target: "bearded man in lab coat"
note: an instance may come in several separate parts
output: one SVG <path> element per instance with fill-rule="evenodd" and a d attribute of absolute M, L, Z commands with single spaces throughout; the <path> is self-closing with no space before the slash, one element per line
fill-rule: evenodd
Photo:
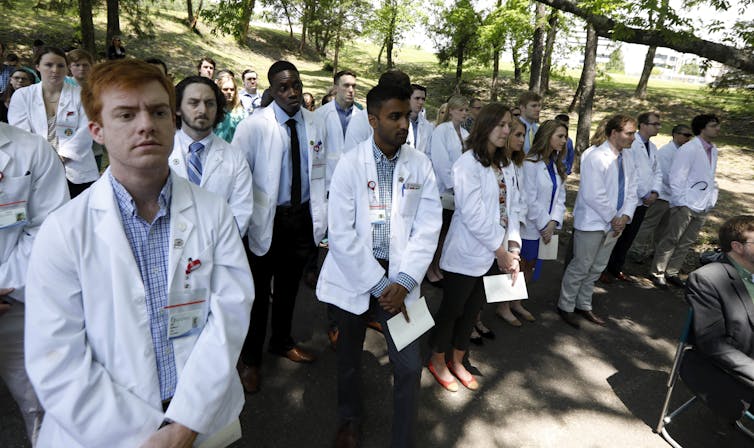
<path fill-rule="evenodd" d="M 442 210 L 433 170 L 427 156 L 406 144 L 409 123 L 409 85 L 386 82 L 379 84 L 367 94 L 368 120 L 374 131 L 373 137 L 361 143 L 342 157 L 335 171 L 330 187 L 330 207 L 328 215 L 329 251 L 323 265 L 317 287 L 318 299 L 336 306 L 340 333 L 338 344 L 338 408 L 339 426 L 335 447 L 351 447 L 359 444 L 361 419 L 360 364 L 366 324 L 373 317 L 382 324 L 394 373 L 392 447 L 413 447 L 421 371 L 421 363 L 418 339 L 398 352 L 386 323 L 391 316 L 405 309 L 405 303 L 419 299 L 419 286 L 433 257 L 440 231 Z"/>
<path fill-rule="evenodd" d="M 213 446 L 225 446 L 240 437 L 239 415 L 244 404 L 243 392 L 235 368 L 249 319 L 254 287 L 235 221 L 224 199 L 170 172 L 168 162 L 175 134 L 175 97 L 172 84 L 157 66 L 135 60 L 119 60 L 96 65 L 81 96 L 94 140 L 107 146 L 111 167 L 88 190 L 50 215 L 38 233 L 29 264 L 27 285 L 26 366 L 46 414 L 38 440 L 39 447 L 186 447 L 206 442 Z"/>

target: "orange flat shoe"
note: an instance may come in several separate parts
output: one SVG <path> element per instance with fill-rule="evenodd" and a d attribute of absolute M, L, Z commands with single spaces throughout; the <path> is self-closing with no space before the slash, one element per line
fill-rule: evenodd
<path fill-rule="evenodd" d="M 447 366 L 450 371 L 461 383 L 464 386 L 468 389 L 474 391 L 479 388 L 479 384 L 473 375 L 471 375 L 471 380 L 466 381 L 456 374 L 452 367 L 452 363 L 448 361 Z"/>
<path fill-rule="evenodd" d="M 451 392 L 457 392 L 459 388 L 458 383 L 454 380 L 446 381 L 441 379 L 437 373 L 430 360 L 427 366 L 430 372 L 438 383 L 447 390 Z"/>

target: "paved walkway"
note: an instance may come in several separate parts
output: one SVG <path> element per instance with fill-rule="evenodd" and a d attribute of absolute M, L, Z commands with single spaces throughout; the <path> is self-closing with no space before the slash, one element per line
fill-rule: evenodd
<path fill-rule="evenodd" d="M 539 320 L 515 329 L 496 317 L 492 305 L 484 309 L 484 322 L 497 333 L 497 338 L 471 350 L 470 363 L 478 372 L 481 389 L 475 393 L 464 389 L 454 394 L 440 388 L 426 369 L 423 373 L 418 435 L 418 447 L 599 447 L 668 447 L 652 430 L 657 420 L 676 341 L 685 320 L 686 307 L 680 291 L 658 291 L 646 281 L 597 288 L 594 301 L 595 311 L 610 321 L 605 329 L 586 322 L 579 331 L 565 325 L 553 311 L 563 264 L 548 261 L 542 280 L 529 286 L 531 297 L 527 305 Z M 324 306 L 316 301 L 311 290 L 302 286 L 294 323 L 295 337 L 320 357 L 314 365 L 301 365 L 270 356 L 264 360 L 262 391 L 248 398 L 241 418 L 245 436 L 241 447 L 330 447 L 336 424 L 336 356 L 326 341 Z M 365 401 L 364 448 L 385 447 L 389 444 L 391 405 L 391 372 L 382 335 L 368 329 L 363 360 Z M 687 447 L 750 446 L 745 438 L 724 425 L 701 405 L 677 419 L 678 439 Z M 23 425 L 8 393 L 0 390 L 0 447 L 24 447 Z M 432 309 L 437 310 L 442 292 L 424 283 L 424 292 Z M 688 396 L 681 384 L 676 402 Z"/>

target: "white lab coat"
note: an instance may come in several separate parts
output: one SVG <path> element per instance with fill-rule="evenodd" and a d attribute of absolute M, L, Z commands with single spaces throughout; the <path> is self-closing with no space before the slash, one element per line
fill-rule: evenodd
<path fill-rule="evenodd" d="M 253 188 L 251 172 L 243 153 L 238 149 L 212 133 L 210 142 L 204 150 L 206 154 L 204 159 L 200 186 L 224 198 L 230 207 L 241 235 L 245 235 L 248 229 L 253 209 Z M 175 134 L 173 150 L 170 157 L 170 165 L 174 172 L 184 178 L 188 178 L 186 159 L 188 155 L 188 146 L 193 140 L 179 129 Z"/>
<path fill-rule="evenodd" d="M 429 157 L 430 155 L 430 143 L 433 131 L 434 131 L 434 125 L 427 120 L 421 113 L 417 118 L 417 131 L 415 136 L 414 132 L 414 128 L 410 120 L 408 128 L 409 134 L 406 143 L 418 150 L 424 153 Z M 418 145 L 416 144 L 417 140 L 418 135 Z"/>
<path fill-rule="evenodd" d="M 463 146 L 450 120 L 437 126 L 432 133 L 430 144 L 431 158 L 433 166 L 437 179 L 440 194 L 452 191 L 453 185 L 453 165 L 457 159 L 461 156 Z M 464 128 L 461 128 L 461 137 L 464 141 L 468 138 L 469 134 Z"/>
<path fill-rule="evenodd" d="M 636 178 L 633 168 L 633 164 L 624 156 L 623 160 L 624 172 L 624 200 L 621 209 L 617 210 L 618 192 L 618 180 L 619 176 L 617 158 L 610 146 L 609 141 L 605 141 L 602 145 L 590 148 L 590 152 L 582 156 L 580 185 L 574 209 L 574 229 L 585 231 L 601 231 L 606 232 L 611 229 L 611 222 L 613 218 L 625 215 L 631 220 L 638 202 L 637 197 Z"/>
<path fill-rule="evenodd" d="M 715 176 L 718 153 L 717 147 L 713 145 L 711 153 L 711 163 L 699 137 L 697 136 L 679 148 L 673 160 L 669 175 L 671 195 L 670 200 L 670 206 L 685 206 L 696 212 L 705 212 L 711 210 L 716 203 L 718 196 L 718 188 Z"/>
<path fill-rule="evenodd" d="M 657 159 L 657 146 L 650 140 L 649 144 L 650 148 L 650 153 L 648 156 L 646 148 L 638 132 L 636 132 L 632 146 L 623 150 L 624 157 L 629 156 L 636 176 L 638 205 L 643 205 L 643 198 L 655 191 L 659 196 L 662 186 L 662 171 L 659 163 Z"/>
<path fill-rule="evenodd" d="M 514 241 L 521 245 L 519 208 L 515 205 L 519 202 L 519 190 L 515 186 L 515 169 L 512 163 L 501 169 L 506 185 L 506 200 L 508 216 L 508 225 L 506 229 L 501 225 L 499 203 L 500 191 L 495 170 L 491 167 L 483 167 L 471 150 L 464 153 L 453 166 L 453 173 L 455 197 L 455 209 L 444 245 L 439 267 L 447 271 L 475 277 L 481 276 L 488 271 L 495 258 L 495 251 L 501 246 L 508 247 L 506 243 Z"/>
<path fill-rule="evenodd" d="M 557 229 L 562 227 L 565 212 L 566 186 L 556 169 L 556 191 L 553 199 L 552 212 L 549 208 L 552 195 L 552 181 L 545 161 L 534 161 L 526 159 L 524 163 L 524 188 L 527 207 L 525 222 L 521 229 L 521 237 L 528 240 L 539 240 L 541 230 L 552 220 L 557 222 Z"/>
<path fill-rule="evenodd" d="M 675 155 L 678 151 L 679 148 L 672 139 L 670 142 L 658 149 L 657 158 L 662 174 L 662 186 L 658 197 L 668 202 L 671 195 L 669 174 Z"/>
<path fill-rule="evenodd" d="M 322 125 L 322 139 L 327 150 L 327 178 L 331 179 L 338 162 L 343 155 L 357 146 L 361 142 L 370 138 L 373 131 L 369 124 L 366 110 L 360 109 L 354 105 L 352 111 L 351 117 L 344 136 L 339 116 L 335 106 L 336 102 L 334 100 L 315 110 L 315 114 Z"/>
<path fill-rule="evenodd" d="M 241 150 L 245 156 L 252 173 L 254 196 L 254 209 L 248 231 L 249 248 L 256 256 L 264 256 L 271 246 L 274 218 L 276 211 L 282 163 L 285 148 L 290 146 L 290 138 L 283 127 L 276 120 L 274 109 L 271 105 L 257 111 L 238 125 L 232 144 Z M 318 244 L 324 237 L 327 227 L 327 195 L 326 175 L 314 180 L 311 175 L 313 165 L 327 165 L 327 150 L 323 143 L 321 125 L 313 112 L 301 109 L 305 121 L 308 156 L 310 207 L 313 224 L 313 236 L 314 244 Z"/>
<path fill-rule="evenodd" d="M 24 287 L 26 283 L 26 272 L 34 238 L 47 215 L 65 203 L 70 199 L 62 165 L 45 139 L 0 122 L 0 172 L 2 176 L 0 183 L 0 205 L 26 200 L 27 223 L 20 225 L 0 228 L 0 288 L 16 288 L 9 296 L 20 302 L 24 302 Z"/>
<path fill-rule="evenodd" d="M 373 255 L 372 228 L 369 212 L 371 190 L 367 186 L 370 181 L 377 182 L 377 171 L 372 149 L 372 139 L 358 145 L 356 149 L 345 154 L 339 163 L 332 180 L 330 192 L 329 229 L 329 250 L 324 262 L 317 285 L 317 296 L 320 301 L 331 304 L 357 315 L 362 314 L 369 309 L 370 291 L 386 274 L 391 281 L 395 280 L 400 272 L 404 272 L 420 284 L 434 255 L 442 222 L 442 210 L 430 161 L 425 155 L 407 145 L 403 145 L 394 171 L 392 190 L 392 207 L 389 214 L 390 226 L 389 271 L 387 275 Z M 405 301 L 409 303 L 419 298 L 420 293 L 418 287 L 410 291 Z M 421 187 L 417 189 L 403 189 L 408 184 Z"/>
<path fill-rule="evenodd" d="M 179 382 L 166 413 L 162 411 L 159 383 L 142 278 L 125 233 L 109 176 L 105 175 L 84 193 L 49 216 L 39 232 L 31 256 L 27 282 L 26 359 L 27 370 L 46 412 L 38 442 L 40 447 L 137 447 L 156 431 L 166 417 L 201 433 L 197 443 L 237 419 L 244 404 L 244 395 L 235 367 L 248 327 L 254 289 L 248 263 L 229 208 L 213 194 L 177 176 L 172 176 L 168 281 L 170 293 L 184 290 L 186 264 L 190 256 L 202 265 L 188 279 L 194 289 L 207 288 L 209 306 L 202 332 L 171 340 Z"/>
<path fill-rule="evenodd" d="M 56 113 L 56 127 L 59 140 L 58 155 L 69 159 L 65 164 L 66 177 L 71 183 L 80 184 L 95 181 L 99 176 L 92 148 L 92 138 L 88 128 L 89 121 L 84 111 L 80 97 L 81 88 L 65 83 L 61 92 Z M 41 136 L 46 139 L 48 131 L 46 114 L 42 89 L 42 82 L 18 89 L 12 97 L 8 112 L 9 124 Z"/>

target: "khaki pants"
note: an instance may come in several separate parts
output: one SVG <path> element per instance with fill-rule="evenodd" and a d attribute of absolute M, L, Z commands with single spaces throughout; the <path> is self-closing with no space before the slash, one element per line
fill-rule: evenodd
<path fill-rule="evenodd" d="M 642 261 L 652 255 L 656 244 L 664 234 L 669 216 L 670 207 L 668 201 L 658 199 L 647 211 L 641 226 L 637 234 L 629 251 L 629 258 L 636 261 Z"/>
<path fill-rule="evenodd" d="M 594 285 L 607 264 L 617 239 L 613 239 L 609 244 L 604 245 L 607 233 L 600 231 L 586 231 L 574 230 L 573 237 L 573 257 L 568 264 L 564 273 L 562 282 L 558 308 L 564 311 L 573 312 L 574 308 L 582 310 L 591 310 Z"/>
<path fill-rule="evenodd" d="M 671 207 L 666 230 L 658 242 L 650 269 L 650 274 L 656 277 L 669 276 L 677 276 L 683 264 L 686 254 L 695 241 L 706 219 L 707 213 L 703 212 L 696 212 L 684 206 Z"/>

